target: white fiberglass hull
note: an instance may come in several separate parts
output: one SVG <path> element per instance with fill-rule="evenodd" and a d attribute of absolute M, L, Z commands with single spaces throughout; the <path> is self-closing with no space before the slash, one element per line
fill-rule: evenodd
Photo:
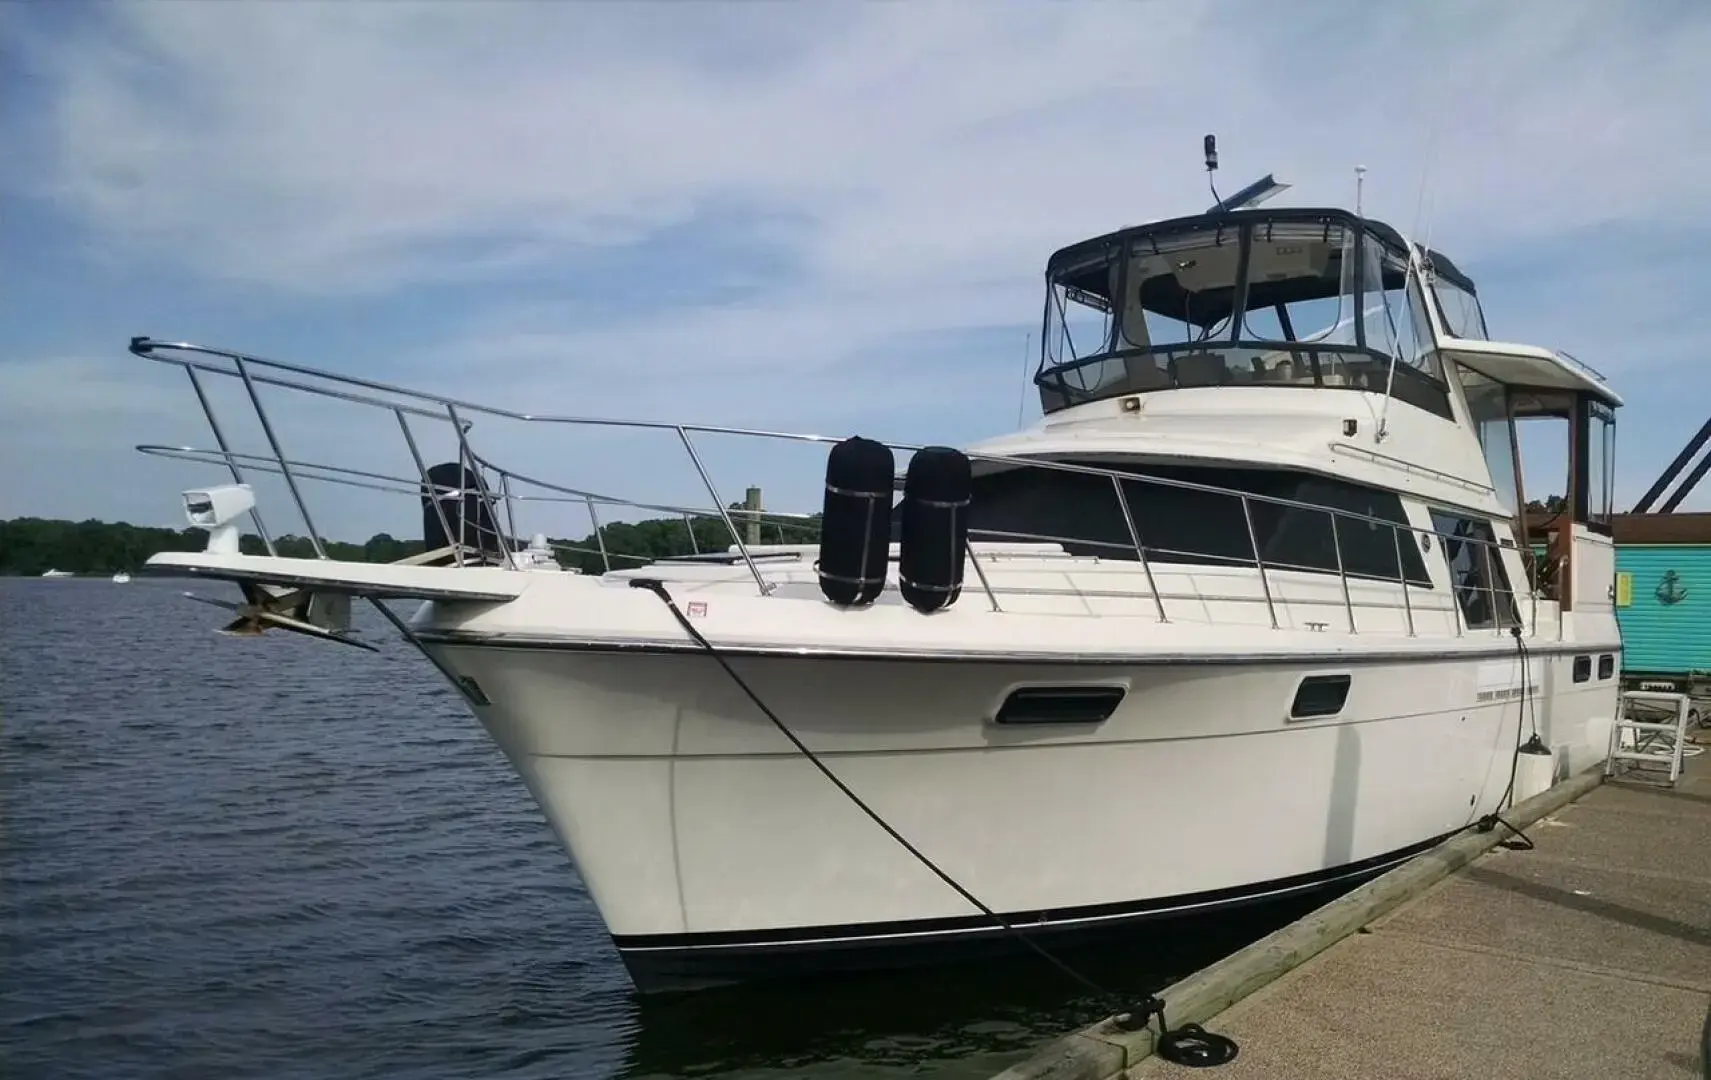
<path fill-rule="evenodd" d="M 1275 897 L 1381 870 L 1500 806 L 1520 725 L 1538 729 L 1564 774 L 1602 759 L 1617 695 L 1614 677 L 1575 683 L 1565 642 L 1532 647 L 1533 706 L 1522 716 L 1518 657 L 1508 636 L 1489 635 L 1416 659 L 1302 658 L 1301 662 L 1017 663 L 738 655 L 730 662 L 783 722 L 875 811 L 987 905 L 1035 931 L 1122 931 L 1138 921 Z M 570 646 L 475 644 L 426 632 L 433 653 L 492 702 L 475 711 L 513 763 L 569 851 L 640 989 L 669 989 L 750 978 L 773 968 L 901 962 L 900 955 L 997 939 L 995 927 L 878 827 L 806 760 L 705 653 Z M 1124 700 L 1105 723 L 999 725 L 992 717 L 1016 685 L 1089 685 L 1123 685 Z M 1306 674 L 1350 674 L 1348 699 L 1334 717 L 1289 720 L 1291 701 Z"/>

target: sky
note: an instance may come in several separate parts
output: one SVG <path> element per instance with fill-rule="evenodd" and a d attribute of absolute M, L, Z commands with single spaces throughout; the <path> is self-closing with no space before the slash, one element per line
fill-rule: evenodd
<path fill-rule="evenodd" d="M 1711 50 L 1711 6 L 1535 0 L 1412 4 L 1229 2 L 508 3 L 504 0 L 82 3 L 0 5 L 0 354 L 0 513 L 181 525 L 179 490 L 223 481 L 219 469 L 140 455 L 137 444 L 214 445 L 184 372 L 127 353 L 133 335 L 219 346 L 528 413 L 656 420 L 964 445 L 1038 419 L 1027 350 L 1038 350 L 1046 256 L 1074 240 L 1207 206 L 1200 138 L 1217 133 L 1225 191 L 1269 171 L 1294 185 L 1276 204 L 1352 205 L 1355 165 L 1365 165 L 1364 210 L 1442 249 L 1477 281 L 1493 337 L 1565 348 L 1609 376 L 1620 393 L 1617 503 L 1625 510 L 1711 412 L 1711 380 L 1704 372 L 1711 123 L 1701 69 Z M 676 432 L 593 429 L 473 417 L 476 448 L 522 474 L 648 501 L 705 505 L 709 497 Z M 348 404 L 316 410 L 297 393 L 258 388 L 288 457 L 409 477 L 415 469 L 392 415 Z M 703 435 L 692 440 L 724 502 L 757 483 L 774 509 L 817 510 L 824 447 Z M 341 540 L 420 529 L 414 499 L 311 484 L 304 489 L 320 531 Z M 237 450 L 266 448 L 239 382 L 217 377 L 208 386 Z M 588 531 L 580 507 L 541 503 L 519 524 L 562 535 Z M 256 481 L 273 532 L 303 532 L 282 486 Z M 449 424 L 417 418 L 423 454 L 438 461 L 456 453 Z M 1711 509 L 1708 490 L 1682 508 Z"/>

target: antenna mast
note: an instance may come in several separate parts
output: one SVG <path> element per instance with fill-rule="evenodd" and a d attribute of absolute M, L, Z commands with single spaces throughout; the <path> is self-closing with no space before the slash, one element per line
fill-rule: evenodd
<path fill-rule="evenodd" d="M 1212 174 L 1218 169 L 1218 159 L 1215 134 L 1209 133 L 1203 137 L 1203 150 L 1208 180 L 1208 184 L 1215 201 L 1213 211 L 1220 211 L 1224 209 L 1223 201 L 1217 192 Z"/>

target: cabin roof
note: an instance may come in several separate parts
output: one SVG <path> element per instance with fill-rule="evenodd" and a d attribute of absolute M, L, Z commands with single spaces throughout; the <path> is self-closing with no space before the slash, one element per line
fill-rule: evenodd
<path fill-rule="evenodd" d="M 1445 357 L 1505 385 L 1531 389 L 1585 392 L 1613 407 L 1620 407 L 1624 401 L 1595 370 L 1564 353 L 1532 345 L 1444 337 L 1439 342 L 1439 349 Z"/>
<path fill-rule="evenodd" d="M 1235 227 L 1248 222 L 1283 222 L 1339 224 L 1374 234 L 1387 245 L 1405 253 L 1409 247 L 1398 231 L 1380 220 L 1362 217 L 1341 208 L 1256 208 L 1191 215 L 1131 226 L 1066 246 L 1053 253 L 1047 262 L 1047 275 L 1053 276 L 1076 264 L 1130 240 L 1160 233 L 1196 228 Z M 1474 284 L 1444 253 L 1424 249 L 1435 273 L 1471 294 L 1478 295 Z"/>

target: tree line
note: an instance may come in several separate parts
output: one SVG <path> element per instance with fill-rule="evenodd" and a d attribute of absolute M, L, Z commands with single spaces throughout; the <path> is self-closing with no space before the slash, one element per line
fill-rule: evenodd
<path fill-rule="evenodd" d="M 74 573 L 109 575 L 120 571 L 135 572 L 155 553 L 199 551 L 206 547 L 207 531 L 191 527 L 177 529 L 95 520 L 78 521 L 24 517 L 0 521 L 0 575 L 38 576 L 50 569 Z M 722 519 L 710 517 L 665 518 L 607 524 L 579 539 L 551 539 L 560 565 L 594 575 L 604 571 L 608 559 L 613 570 L 633 567 L 646 560 L 728 550 L 733 540 Z M 363 542 L 325 541 L 327 556 L 343 561 L 391 562 L 423 552 L 422 540 L 400 540 L 383 531 Z M 762 543 L 812 543 L 818 540 L 818 515 L 808 520 L 782 523 L 767 519 L 760 528 Z M 313 542 L 301 535 L 275 536 L 275 550 L 281 557 L 314 558 Z M 246 554 L 267 554 L 266 545 L 257 534 L 242 534 L 239 548 Z"/>

